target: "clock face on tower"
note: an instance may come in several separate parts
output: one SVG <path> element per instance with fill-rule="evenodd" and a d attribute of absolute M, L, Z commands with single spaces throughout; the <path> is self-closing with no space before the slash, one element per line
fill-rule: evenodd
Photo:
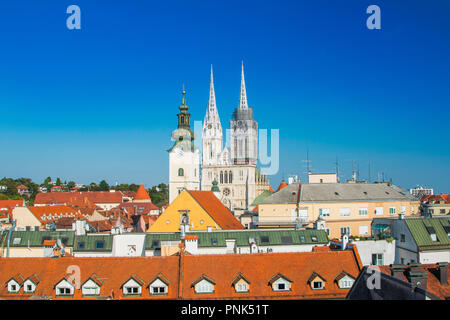
<path fill-rule="evenodd" d="M 208 129 L 211 129 L 212 127 L 210 123 L 208 126 Z"/>

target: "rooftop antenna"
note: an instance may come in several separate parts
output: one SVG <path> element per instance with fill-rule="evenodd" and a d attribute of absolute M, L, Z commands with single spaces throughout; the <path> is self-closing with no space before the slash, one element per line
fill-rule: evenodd
<path fill-rule="evenodd" d="M 336 168 L 336 174 L 338 181 L 339 179 L 338 180 L 339 175 L 339 170 L 338 161 L 338 157 L 336 156 L 335 166 Z"/>
<path fill-rule="evenodd" d="M 309 150 L 307 146 L 307 155 L 306 153 L 307 158 L 306 160 L 302 160 L 302 162 L 305 162 L 307 167 L 307 175 L 311 172 L 311 168 L 310 165 L 311 160 L 309 160 Z"/>
<path fill-rule="evenodd" d="M 368 182 L 370 183 L 371 179 L 371 175 L 370 168 L 371 170 L 370 162 L 369 160 L 368 167 Z"/>

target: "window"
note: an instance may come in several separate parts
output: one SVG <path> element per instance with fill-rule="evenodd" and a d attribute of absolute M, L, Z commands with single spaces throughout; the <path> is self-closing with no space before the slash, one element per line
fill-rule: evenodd
<path fill-rule="evenodd" d="M 396 214 L 396 207 L 390 207 L 389 210 L 390 214 L 392 215 Z"/>
<path fill-rule="evenodd" d="M 292 244 L 292 237 L 290 236 L 282 236 L 281 239 L 282 244 Z"/>
<path fill-rule="evenodd" d="M 152 294 L 162 294 L 166 293 L 166 287 L 162 286 L 160 287 L 152 287 Z"/>
<path fill-rule="evenodd" d="M 342 227 L 340 228 L 341 234 L 342 235 L 350 235 L 350 227 Z"/>
<path fill-rule="evenodd" d="M 213 246 L 217 246 L 218 244 L 218 242 L 216 238 L 213 238 L 212 237 L 211 242 Z"/>
<path fill-rule="evenodd" d="M 322 289 L 324 288 L 323 283 L 322 281 L 318 280 L 317 281 L 313 281 L 312 284 L 312 289 L 317 290 Z"/>
<path fill-rule="evenodd" d="M 71 289 L 69 288 L 63 287 L 59 287 L 61 288 L 57 288 L 57 295 L 71 295 Z"/>
<path fill-rule="evenodd" d="M 223 171 L 220 171 L 220 182 L 222 185 L 223 181 Z"/>
<path fill-rule="evenodd" d="M 85 242 L 79 242 L 78 245 L 78 249 L 84 249 L 85 247 Z"/>
<path fill-rule="evenodd" d="M 368 214 L 368 208 L 359 208 L 359 215 L 362 216 L 367 216 Z"/>
<path fill-rule="evenodd" d="M 269 244 L 269 237 L 267 236 L 261 236 L 261 244 Z"/>
<path fill-rule="evenodd" d="M 376 207 L 375 210 L 375 215 L 383 215 L 383 207 Z"/>
<path fill-rule="evenodd" d="M 178 171 L 178 176 L 184 176 L 184 169 L 183 168 L 179 168 Z"/>
<path fill-rule="evenodd" d="M 319 211 L 319 216 L 324 217 L 329 217 L 330 215 L 330 209 L 324 208 L 320 208 Z"/>
<path fill-rule="evenodd" d="M 405 234 L 401 234 L 401 238 L 400 242 L 405 242 Z"/>
<path fill-rule="evenodd" d="M 237 283 L 235 288 L 236 292 L 247 292 L 249 291 L 249 287 L 248 283 L 242 281 L 238 283 Z"/>
<path fill-rule="evenodd" d="M 440 209 L 440 214 L 445 214 L 445 209 Z"/>
<path fill-rule="evenodd" d="M 304 236 L 300 236 L 300 242 L 305 242 L 305 237 Z"/>
<path fill-rule="evenodd" d="M 316 236 L 311 236 L 312 243 L 313 242 L 317 242 L 318 240 Z"/>
<path fill-rule="evenodd" d="M 214 285 L 206 280 L 201 280 L 200 282 L 195 285 L 195 292 L 198 293 L 213 293 L 214 291 Z"/>
<path fill-rule="evenodd" d="M 344 289 L 350 289 L 353 285 L 354 281 L 355 280 L 347 276 L 343 278 L 339 281 L 339 288 Z"/>
<path fill-rule="evenodd" d="M 447 234 L 447 235 L 450 240 L 450 226 L 444 226 L 444 229 Z"/>
<path fill-rule="evenodd" d="M 406 213 L 406 206 L 401 206 L 400 209 L 401 213 L 404 214 Z"/>
<path fill-rule="evenodd" d="M 10 283 L 8 292 L 10 293 L 14 293 L 18 292 L 19 288 L 19 286 L 15 284 L 11 284 Z"/>
<path fill-rule="evenodd" d="M 340 208 L 340 216 L 349 216 L 350 214 L 350 208 Z"/>
<path fill-rule="evenodd" d="M 381 253 L 374 253 L 376 254 L 372 254 L 372 265 L 381 265 L 385 264 L 383 262 L 383 254 Z"/>
<path fill-rule="evenodd" d="M 369 231 L 369 227 L 367 226 L 360 226 L 359 229 L 359 234 L 362 235 L 368 235 Z"/>
<path fill-rule="evenodd" d="M 138 294 L 139 292 L 139 287 L 126 287 L 126 293 L 129 294 Z"/>
<path fill-rule="evenodd" d="M 229 171 L 229 183 L 232 183 L 232 173 L 233 172 Z"/>
<path fill-rule="evenodd" d="M 426 226 L 426 229 L 430 235 L 432 241 L 436 242 L 437 241 L 437 237 L 436 232 L 434 228 L 435 227 L 430 226 Z"/>
<path fill-rule="evenodd" d="M 283 291 L 281 290 L 286 290 L 286 284 L 284 283 L 278 283 L 277 286 L 277 290 Z"/>
<path fill-rule="evenodd" d="M 103 249 L 104 247 L 104 241 L 96 241 L 96 249 Z"/>

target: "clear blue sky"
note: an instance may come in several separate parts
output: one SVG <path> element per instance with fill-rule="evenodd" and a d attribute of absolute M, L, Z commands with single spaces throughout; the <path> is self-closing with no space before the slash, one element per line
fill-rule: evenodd
<path fill-rule="evenodd" d="M 352 160 L 359 164 L 360 178 L 366 178 L 370 160 L 372 180 L 381 172 L 405 189 L 420 184 L 434 188 L 438 192 L 450 192 L 450 109 L 450 44 L 450 1 L 356 1 L 235 1 L 95 1 L 75 0 L 39 1 L 23 0 L 0 3 L 0 177 L 29 177 L 38 182 L 49 176 L 85 183 L 105 179 L 110 183 L 142 183 L 148 186 L 168 181 L 168 153 L 171 131 L 176 127 L 181 85 L 186 83 L 188 104 L 194 120 L 203 120 L 208 100 L 210 63 L 214 66 L 216 96 L 223 127 L 227 128 L 232 111 L 238 104 L 241 59 L 245 63 L 247 94 L 260 128 L 280 130 L 280 172 L 270 178 L 274 188 L 287 174 L 296 173 L 305 179 L 306 148 L 316 172 L 333 172 L 335 157 L 339 158 L 341 178 L 350 178 Z M 82 15 L 81 30 L 67 30 L 66 25 L 66 8 L 72 4 L 80 5 Z M 381 30 L 367 30 L 365 9 L 373 3 L 381 7 Z"/>

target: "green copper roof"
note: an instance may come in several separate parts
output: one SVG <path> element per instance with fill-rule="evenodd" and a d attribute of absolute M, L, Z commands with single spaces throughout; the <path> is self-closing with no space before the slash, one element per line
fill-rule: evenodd
<path fill-rule="evenodd" d="M 424 251 L 428 250 L 445 249 L 450 249 L 449 231 L 445 231 L 445 227 L 449 228 L 450 224 L 450 217 L 446 216 L 448 217 L 444 217 L 409 219 L 404 219 L 414 239 L 420 250 Z M 437 241 L 433 241 L 430 234 L 434 230 Z"/>
<path fill-rule="evenodd" d="M 251 205 L 251 206 L 255 206 L 259 205 L 262 201 L 273 193 L 271 190 L 266 190 L 263 192 L 255 198 Z"/>
<path fill-rule="evenodd" d="M 160 247 L 160 242 L 163 241 L 179 241 L 180 239 L 180 233 L 147 233 L 145 239 L 145 250 L 149 250 L 154 249 Z"/>
<path fill-rule="evenodd" d="M 74 252 L 111 252 L 112 250 L 113 237 L 109 234 L 96 234 L 94 235 L 76 236 L 75 241 L 74 248 Z"/>
<path fill-rule="evenodd" d="M 60 239 L 63 244 L 68 247 L 73 247 L 75 231 L 13 231 L 11 237 L 10 247 L 41 247 L 44 240 L 55 240 Z"/>

